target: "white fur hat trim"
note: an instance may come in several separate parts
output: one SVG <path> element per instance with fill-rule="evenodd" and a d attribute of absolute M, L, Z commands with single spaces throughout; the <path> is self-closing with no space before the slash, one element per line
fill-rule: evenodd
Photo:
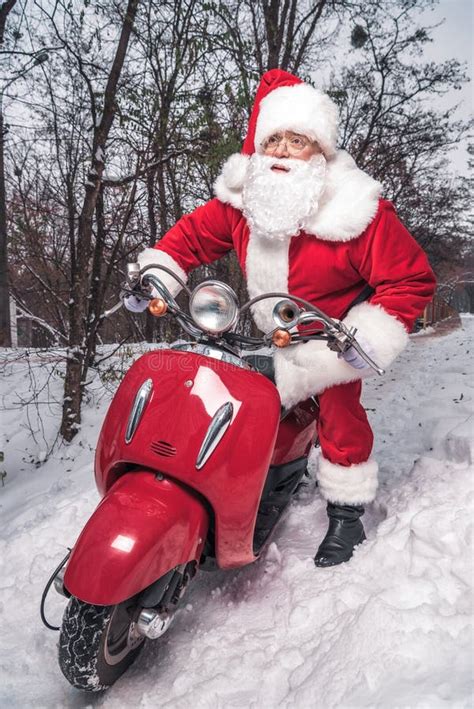
<path fill-rule="evenodd" d="M 303 83 L 290 86 L 284 86 L 274 90 L 262 99 L 256 125 L 255 138 L 255 146 L 257 151 L 262 151 L 261 143 L 272 134 L 279 131 L 289 130 L 306 135 L 319 143 L 327 157 L 331 157 L 335 153 L 339 115 L 338 108 L 328 95 L 309 85 Z"/>

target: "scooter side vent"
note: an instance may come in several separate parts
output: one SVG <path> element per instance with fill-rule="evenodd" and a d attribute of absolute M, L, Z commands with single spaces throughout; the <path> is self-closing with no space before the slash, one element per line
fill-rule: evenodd
<path fill-rule="evenodd" d="M 165 441 L 159 440 L 161 441 L 153 441 L 150 445 L 151 449 L 155 454 L 167 457 L 171 457 L 177 454 L 176 448 L 169 443 Z"/>

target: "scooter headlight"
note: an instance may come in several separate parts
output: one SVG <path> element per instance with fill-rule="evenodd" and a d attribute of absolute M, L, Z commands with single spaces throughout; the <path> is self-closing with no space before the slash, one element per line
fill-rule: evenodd
<path fill-rule="evenodd" d="M 219 334 L 230 330 L 235 324 L 237 320 L 239 311 L 237 297 L 233 289 L 223 283 L 216 281 L 206 281 L 197 286 L 192 293 L 189 303 L 190 314 L 198 326 L 204 330 L 213 334 Z"/>

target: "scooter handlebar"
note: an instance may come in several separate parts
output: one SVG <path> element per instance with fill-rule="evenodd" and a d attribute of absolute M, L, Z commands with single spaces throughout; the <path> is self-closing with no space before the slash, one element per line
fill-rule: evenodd
<path fill-rule="evenodd" d="M 303 340 L 314 339 L 326 339 L 329 348 L 339 353 L 344 353 L 351 345 L 370 367 L 381 376 L 384 372 L 363 349 L 355 337 L 356 328 L 348 329 L 342 322 L 329 316 L 313 304 L 301 298 L 278 292 L 271 292 L 256 297 L 250 300 L 239 309 L 239 319 L 255 304 L 263 300 L 279 298 L 291 301 L 299 306 L 300 311 L 296 324 L 305 325 L 315 322 L 322 323 L 322 329 L 302 335 L 293 331 L 294 325 L 286 330 L 282 327 L 275 329 L 261 338 L 247 337 L 234 332 L 224 333 L 219 337 L 247 349 L 254 349 L 260 346 L 270 345 L 274 340 L 275 333 L 288 333 L 289 337 L 279 338 L 284 342 L 284 346 L 296 345 Z M 127 283 L 122 292 L 138 294 L 144 299 L 153 300 L 154 296 L 150 292 L 150 285 L 154 288 L 166 305 L 165 311 L 174 315 L 183 329 L 192 337 L 198 338 L 208 334 L 196 325 L 192 317 L 181 309 L 171 293 L 154 271 L 160 270 L 172 277 L 190 298 L 191 291 L 183 280 L 167 267 L 160 264 L 150 264 L 140 270 L 133 264 L 127 270 Z M 123 299 L 104 314 L 104 318 L 119 310 L 123 303 Z"/>

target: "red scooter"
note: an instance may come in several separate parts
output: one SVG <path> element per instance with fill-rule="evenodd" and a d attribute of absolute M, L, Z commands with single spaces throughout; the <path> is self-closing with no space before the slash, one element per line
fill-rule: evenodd
<path fill-rule="evenodd" d="M 261 555 L 277 522 L 305 474 L 308 455 L 316 440 L 317 400 L 310 399 L 289 410 L 282 409 L 272 370 L 272 358 L 247 353 L 265 346 L 294 346 L 309 339 L 326 339 L 330 347 L 341 352 L 352 345 L 375 367 L 343 324 L 333 320 L 306 301 L 279 293 L 270 293 L 251 300 L 239 309 L 233 289 L 215 280 L 202 283 L 192 292 L 174 275 L 189 297 L 189 312 L 185 312 L 150 269 L 173 273 L 158 264 L 139 271 L 132 263 L 124 292 L 150 299 L 149 311 L 158 316 L 171 313 L 194 341 L 148 352 L 135 362 L 125 376 L 111 404 L 101 430 L 95 458 L 95 477 L 102 499 L 70 553 L 53 574 L 43 594 L 42 615 L 44 620 L 44 599 L 51 583 L 69 599 L 60 630 L 59 665 L 66 678 L 77 688 L 98 692 L 111 686 L 137 657 L 147 639 L 157 639 L 168 629 L 186 589 L 198 570 L 229 569 L 252 563 Z M 235 332 L 238 323 L 253 304 L 267 298 L 274 299 L 275 330 L 257 339 Z M 161 297 L 151 299 L 149 286 L 153 285 Z"/>

